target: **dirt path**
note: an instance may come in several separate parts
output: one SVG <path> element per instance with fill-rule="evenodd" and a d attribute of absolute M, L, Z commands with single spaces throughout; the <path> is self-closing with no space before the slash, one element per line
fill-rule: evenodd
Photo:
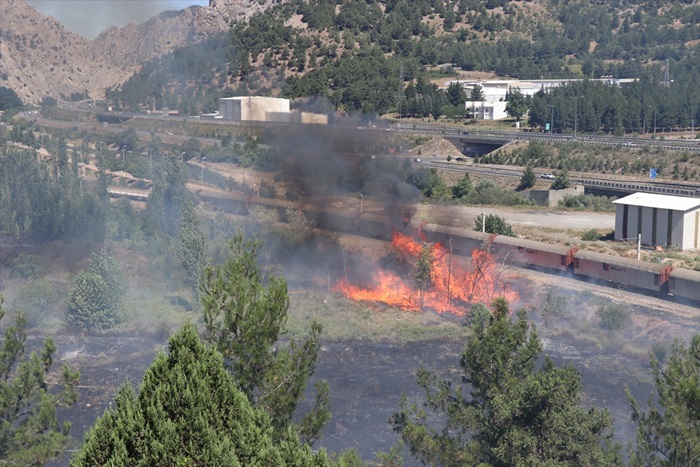
<path fill-rule="evenodd" d="M 550 229 L 572 229 L 576 230 L 597 229 L 614 229 L 615 213 L 609 213 L 566 211 L 556 211 L 541 209 L 517 209 L 499 206 L 493 207 L 469 206 L 451 206 L 419 205 L 414 218 L 420 222 L 431 222 L 467 228 L 472 228 L 476 217 L 485 214 L 494 214 L 504 218 L 508 223 L 516 225 L 544 227 Z"/>

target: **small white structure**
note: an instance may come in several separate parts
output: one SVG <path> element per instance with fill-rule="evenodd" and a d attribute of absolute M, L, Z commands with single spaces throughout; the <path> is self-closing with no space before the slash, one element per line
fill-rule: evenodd
<path fill-rule="evenodd" d="M 290 114 L 290 101 L 286 99 L 256 96 L 248 96 L 244 97 L 239 97 L 223 98 L 219 99 L 219 112 L 223 119 L 239 121 L 268 121 L 268 113 L 286 114 Z M 274 121 L 280 121 L 279 115 Z"/>
<path fill-rule="evenodd" d="M 507 102 L 503 101 L 493 101 L 487 100 L 485 101 L 467 101 L 465 105 L 467 112 L 471 114 L 472 117 L 480 120 L 498 120 L 507 118 L 506 108 Z"/>
<path fill-rule="evenodd" d="M 612 202 L 616 205 L 615 232 L 615 240 L 636 240 L 641 233 L 641 243 L 649 246 L 676 247 L 680 249 L 695 249 L 700 247 L 700 199 L 647 193 L 636 193 Z"/>

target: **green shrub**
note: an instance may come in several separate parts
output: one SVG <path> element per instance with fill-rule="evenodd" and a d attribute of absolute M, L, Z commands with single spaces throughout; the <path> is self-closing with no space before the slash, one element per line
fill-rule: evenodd
<path fill-rule="evenodd" d="M 594 229 L 590 229 L 585 232 L 584 233 L 581 238 L 584 241 L 595 241 L 599 240 L 600 237 L 598 232 Z"/>
<path fill-rule="evenodd" d="M 30 255 L 22 253 L 17 256 L 14 261 L 14 265 L 12 271 L 13 276 L 22 279 L 37 279 L 43 275 L 42 267 L 39 261 L 39 257 L 34 255 Z"/>
<path fill-rule="evenodd" d="M 611 212 L 615 210 L 615 205 L 611 203 L 617 198 L 614 197 L 610 198 L 603 196 L 597 196 L 581 194 L 579 195 L 566 195 L 563 199 L 559 201 L 558 206 L 565 209 L 574 210 L 587 210 L 599 212 Z"/>
<path fill-rule="evenodd" d="M 556 293 L 551 290 L 548 290 L 542 305 L 542 309 L 541 312 L 544 317 L 555 316 L 559 316 L 563 315 L 566 310 L 567 306 L 567 299 L 563 296 Z"/>
<path fill-rule="evenodd" d="M 486 216 L 477 216 L 475 220 L 475 226 L 474 230 L 480 232 L 484 231 L 489 233 L 514 237 L 515 235 L 510 224 L 506 223 L 505 219 L 496 215 L 490 214 Z M 484 221 L 485 223 L 485 229 L 484 226 Z"/>
<path fill-rule="evenodd" d="M 600 327 L 605 330 L 618 330 L 624 327 L 629 322 L 629 312 L 620 305 L 600 305 L 596 313 L 600 320 Z"/>
<path fill-rule="evenodd" d="M 111 289 L 100 275 L 89 272 L 82 272 L 75 278 L 75 285 L 71 293 L 66 314 L 66 323 L 85 329 L 98 330 L 112 328 L 117 322 L 116 309 L 112 301 Z"/>
<path fill-rule="evenodd" d="M 485 304 L 481 303 L 477 303 L 472 305 L 469 313 L 466 317 L 463 324 L 471 328 L 478 328 L 483 329 L 489 321 L 491 314 L 490 310 Z"/>

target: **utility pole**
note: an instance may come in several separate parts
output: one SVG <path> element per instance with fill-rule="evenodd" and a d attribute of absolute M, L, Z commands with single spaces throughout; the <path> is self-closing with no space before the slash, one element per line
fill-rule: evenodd
<path fill-rule="evenodd" d="M 204 161 L 207 159 L 204 157 L 202 157 L 201 172 L 201 179 L 202 185 L 204 182 Z"/>
<path fill-rule="evenodd" d="M 580 96 L 574 96 L 575 104 L 575 123 L 574 134 L 574 138 L 576 138 L 577 132 L 577 101 Z"/>
<path fill-rule="evenodd" d="M 641 258 L 641 234 L 638 234 L 637 251 L 637 260 L 639 261 Z"/>
<path fill-rule="evenodd" d="M 657 111 L 655 108 L 654 117 L 654 126 L 653 139 L 656 140 L 656 121 Z"/>
<path fill-rule="evenodd" d="M 553 123 L 554 107 L 551 103 L 547 106 L 551 108 L 551 112 L 550 129 L 550 134 L 553 133 L 554 121 Z"/>
<path fill-rule="evenodd" d="M 398 115 L 399 121 L 401 118 L 401 106 L 403 90 L 403 65 L 400 66 L 399 75 L 399 81 L 397 95 L 397 105 Z"/>

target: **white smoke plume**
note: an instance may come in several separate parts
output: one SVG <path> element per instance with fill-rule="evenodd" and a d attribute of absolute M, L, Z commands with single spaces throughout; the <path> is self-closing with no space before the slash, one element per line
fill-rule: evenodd
<path fill-rule="evenodd" d="M 130 23 L 139 24 L 166 10 L 180 10 L 194 5 L 205 6 L 209 4 L 209 0 L 27 0 L 27 3 L 40 12 L 53 17 L 63 24 L 65 28 L 86 38 L 93 39 L 105 29 L 111 26 L 122 27 Z"/>

